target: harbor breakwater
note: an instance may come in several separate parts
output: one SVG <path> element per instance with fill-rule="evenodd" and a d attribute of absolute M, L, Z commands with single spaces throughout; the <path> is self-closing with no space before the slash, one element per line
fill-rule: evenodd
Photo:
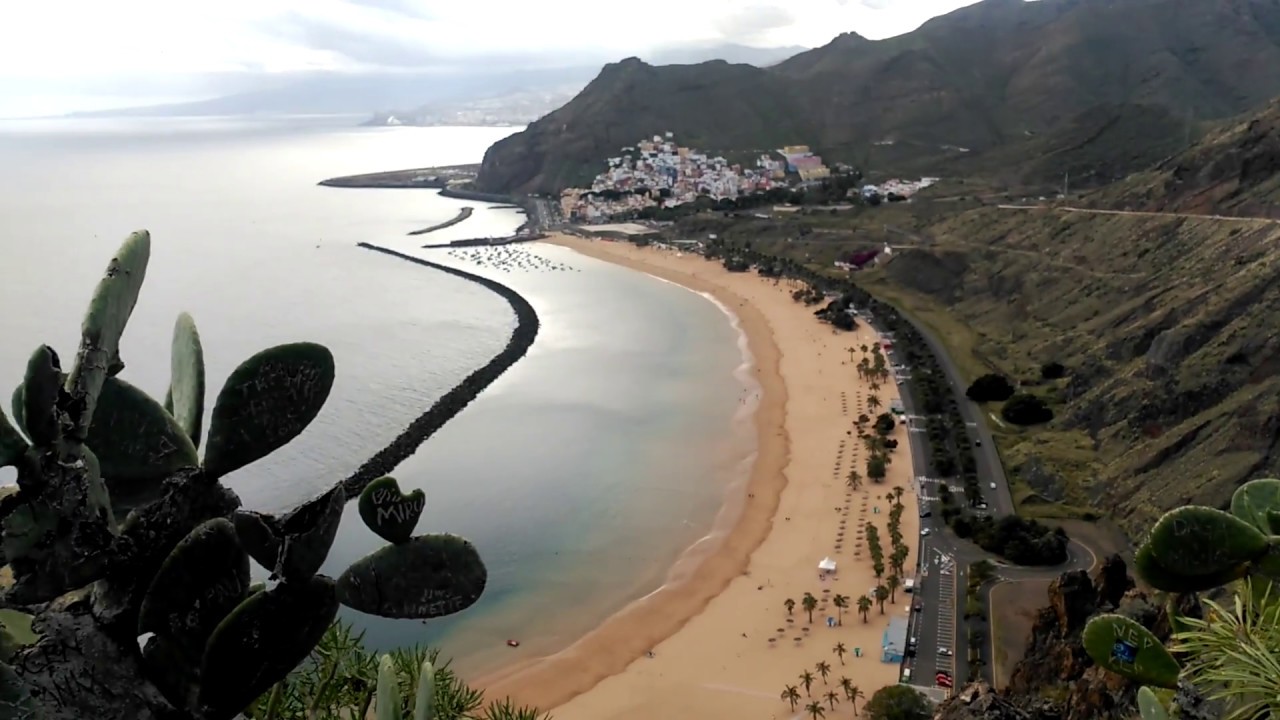
<path fill-rule="evenodd" d="M 540 325 L 537 313 L 524 297 L 506 285 L 475 274 L 361 241 L 358 246 L 440 271 L 480 285 L 503 298 L 514 311 L 517 323 L 505 347 L 484 365 L 470 374 L 417 418 L 385 448 L 379 451 L 342 482 L 346 498 L 351 499 L 359 495 L 372 480 L 390 473 L 413 454 L 432 435 L 458 414 L 509 368 L 524 357 L 536 338 Z"/>
<path fill-rule="evenodd" d="M 426 228 L 409 232 L 408 235 L 413 236 L 422 235 L 450 227 L 466 220 L 473 214 L 474 209 L 470 207 L 464 207 L 459 211 L 458 215 L 451 219 L 442 223 Z"/>

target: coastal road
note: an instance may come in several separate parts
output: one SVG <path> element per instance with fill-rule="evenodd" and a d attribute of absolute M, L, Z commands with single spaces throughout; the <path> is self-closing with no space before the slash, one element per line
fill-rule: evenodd
<path fill-rule="evenodd" d="M 1070 569 L 1090 569 L 1096 561 L 1093 552 L 1073 539 L 1068 547 L 1068 562 L 1054 568 L 1014 566 L 953 534 L 940 517 L 939 486 L 947 481 L 934 476 L 926 445 L 925 418 L 917 413 L 921 405 L 912 377 L 913 368 L 903 368 L 894 350 L 886 354 L 895 371 L 908 431 L 908 444 L 916 474 L 915 489 L 919 504 L 921 534 L 917 562 L 917 583 L 911 601 L 913 609 L 918 603 L 920 610 L 910 612 L 908 637 L 915 654 L 904 660 L 904 670 L 910 669 L 910 685 L 935 689 L 937 673 L 947 671 L 956 687 L 969 681 L 968 637 L 971 627 L 982 627 L 980 618 L 972 623 L 965 619 L 969 565 L 987 559 L 997 564 L 996 582 L 986 584 L 981 591 L 983 603 L 990 610 L 990 591 L 997 583 L 1053 578 Z M 989 428 L 981 415 L 984 410 L 965 396 L 966 383 L 934 333 L 909 319 L 925 340 L 943 370 L 956 397 L 967 428 L 978 471 L 984 501 L 999 516 L 1014 513 L 1011 491 Z M 993 637 L 987 632 L 982 655 L 985 661 L 983 674 L 992 681 Z M 893 336 L 876 326 L 875 319 L 864 312 L 861 317 L 888 340 Z M 955 479 L 947 483 L 955 494 L 963 495 L 963 484 Z"/>
<path fill-rule="evenodd" d="M 1051 210 L 1061 212 L 1068 212 L 1092 214 L 1156 217 L 1191 219 L 1206 219 L 1222 221 L 1234 221 L 1238 222 L 1249 221 L 1268 223 L 1280 223 L 1280 219 L 1250 216 L 1232 216 L 1166 212 L 1109 210 L 1071 207 L 1061 207 L 1034 205 L 1024 205 L 1002 204 L 995 207 L 1005 210 Z"/>

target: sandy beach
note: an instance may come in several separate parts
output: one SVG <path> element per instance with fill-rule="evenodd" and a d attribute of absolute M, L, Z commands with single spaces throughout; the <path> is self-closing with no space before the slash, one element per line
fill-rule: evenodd
<path fill-rule="evenodd" d="M 891 434 L 899 441 L 884 481 L 851 490 L 845 482 L 851 468 L 865 475 L 866 450 L 853 428 L 859 413 L 878 414 L 866 406 L 873 389 L 854 370 L 862 347 L 879 341 L 868 327 L 841 333 L 813 317 L 813 309 L 792 300 L 793 286 L 748 273 L 732 273 L 698 256 L 622 243 L 555 235 L 549 241 L 713 295 L 736 314 L 747 337 L 763 396 L 756 414 L 758 453 L 744 497 L 732 499 L 716 524 L 715 539 L 685 554 L 661 589 L 624 609 L 563 652 L 477 680 L 489 698 L 507 697 L 552 711 L 557 720 L 645 720 L 688 717 L 743 720 L 800 717 L 809 699 L 799 678 L 804 671 L 813 672 L 812 700 L 822 700 L 830 690 L 840 697 L 836 712 L 851 714 L 839 679 L 847 676 L 865 697 L 898 680 L 898 664 L 881 662 L 882 635 L 891 617 L 907 618 L 911 596 L 898 590 L 895 601 L 871 609 L 864 623 L 855 602 L 877 584 L 861 529 L 874 522 L 889 555 L 887 495 L 897 486 L 904 490 L 901 532 L 912 553 L 905 565 L 909 577 L 916 563 L 919 523 L 906 430 L 900 423 Z M 885 411 L 898 392 L 892 380 L 874 392 Z M 830 600 L 838 594 L 851 598 L 841 624 L 827 622 L 840 614 Z M 779 696 L 787 685 L 799 686 L 801 701 L 796 710 Z M 811 620 L 799 604 L 806 592 L 820 600 Z M 821 574 L 817 564 L 827 556 L 838 563 L 835 574 Z M 823 661 L 831 667 L 824 681 L 816 668 Z M 797 603 L 790 615 L 784 604 L 789 598 Z M 838 643 L 847 651 L 842 658 L 834 652 Z"/>

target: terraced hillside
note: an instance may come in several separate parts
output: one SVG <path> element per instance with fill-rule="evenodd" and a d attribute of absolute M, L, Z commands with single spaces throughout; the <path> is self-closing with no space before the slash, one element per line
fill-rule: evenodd
<path fill-rule="evenodd" d="M 964 355 L 971 375 L 988 368 L 1003 371 L 1051 401 L 1058 417 L 1045 429 L 1001 432 L 1001 451 L 1026 495 L 1106 511 L 1133 532 L 1164 509 L 1191 502 L 1219 505 L 1246 478 L 1280 473 L 1280 211 L 1280 103 L 1273 103 L 1265 112 L 1225 126 L 1154 169 L 1054 209 L 991 207 L 968 211 L 930 225 L 920 234 L 936 243 L 914 249 L 906 237 L 888 264 L 864 278 L 875 291 L 898 299 L 945 332 Z M 1041 381 L 1038 367 L 1052 360 L 1066 364 L 1070 375 L 1058 381 Z M 1277 220 L 1220 217 L 1246 214 L 1269 216 Z M 1167 214 L 1191 212 L 1219 214 L 1214 218 Z"/>

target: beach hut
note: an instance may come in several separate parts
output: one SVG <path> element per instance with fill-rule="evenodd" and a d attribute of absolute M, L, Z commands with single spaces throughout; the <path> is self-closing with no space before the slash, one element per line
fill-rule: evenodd
<path fill-rule="evenodd" d="M 826 573 L 834 573 L 838 564 L 829 557 L 825 557 L 818 565 L 819 570 Z"/>

